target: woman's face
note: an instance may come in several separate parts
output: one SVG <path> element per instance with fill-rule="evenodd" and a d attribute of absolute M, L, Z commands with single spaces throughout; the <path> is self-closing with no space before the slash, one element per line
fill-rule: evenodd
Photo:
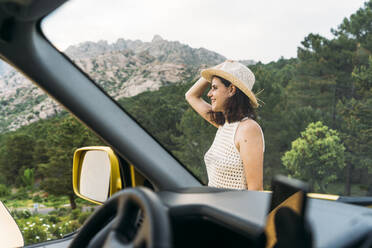
<path fill-rule="evenodd" d="M 224 112 L 226 100 L 230 97 L 230 89 L 223 84 L 219 78 L 215 77 L 213 77 L 211 84 L 211 88 L 209 91 L 207 96 L 208 96 L 211 100 L 212 111 L 217 112 Z"/>

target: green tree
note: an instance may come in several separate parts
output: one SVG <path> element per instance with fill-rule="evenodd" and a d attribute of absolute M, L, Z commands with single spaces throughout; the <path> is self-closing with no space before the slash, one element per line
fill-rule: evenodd
<path fill-rule="evenodd" d="M 298 57 L 300 61 L 295 82 L 286 89 L 290 92 L 290 101 L 295 104 L 302 106 L 310 106 L 316 109 L 321 109 L 323 114 L 323 118 L 327 124 L 333 128 L 337 128 L 337 115 L 336 108 L 337 102 L 341 99 L 351 97 L 351 74 L 353 70 L 353 57 L 357 49 L 357 41 L 353 39 L 341 34 L 333 39 L 327 39 L 319 35 L 313 34 L 309 34 L 302 43 L 302 47 L 298 47 Z"/>
<path fill-rule="evenodd" d="M 372 51 L 372 1 L 370 0 L 364 3 L 364 7 L 359 9 L 358 11 L 350 16 L 350 18 L 345 18 L 337 30 L 333 30 L 334 35 L 344 35 L 351 38 L 358 40 L 367 50 Z"/>
<path fill-rule="evenodd" d="M 372 173 L 372 97 L 372 57 L 369 60 L 369 66 L 361 66 L 354 69 L 353 76 L 354 91 L 352 99 L 339 102 L 337 106 L 340 117 L 340 134 L 346 149 L 346 167 L 345 194 L 350 196 L 351 190 L 351 185 L 354 172 L 357 169 L 366 169 L 368 173 Z"/>
<path fill-rule="evenodd" d="M 79 147 L 97 145 L 102 144 L 102 142 L 88 129 L 72 117 L 65 118 L 53 128 L 49 129 L 48 138 L 49 136 L 49 148 L 48 153 L 50 162 L 39 164 L 40 173 L 44 179 L 41 185 L 43 189 L 49 193 L 57 196 L 64 195 L 69 196 L 70 204 L 72 209 L 76 209 L 75 197 L 72 186 L 72 160 L 74 151 Z"/>
<path fill-rule="evenodd" d="M 29 188 L 33 187 L 34 183 L 34 168 L 28 168 L 24 170 L 23 175 L 22 177 L 21 175 L 21 179 L 23 183 L 26 187 L 31 187 Z"/>
<path fill-rule="evenodd" d="M 24 169 L 29 168 L 34 168 L 33 158 L 33 154 L 34 140 L 30 135 L 16 132 L 9 135 L 5 140 L 3 155 L 1 159 L 1 170 L 3 174 L 6 178 L 7 182 L 12 185 L 16 184 L 20 185 L 23 181 L 16 175 L 23 175 Z"/>
<path fill-rule="evenodd" d="M 303 128 L 297 126 L 289 122 L 296 119 L 289 116 L 293 109 L 288 103 L 288 96 L 285 89 L 292 84 L 296 74 L 297 59 L 291 59 L 287 60 L 282 58 L 277 61 L 264 65 L 259 63 L 250 67 L 254 73 L 256 78 L 256 82 L 253 91 L 258 93 L 258 98 L 262 100 L 261 105 L 257 110 L 258 116 L 258 121 L 262 128 L 265 136 L 265 148 L 264 171 L 264 185 L 270 185 L 273 176 L 284 172 L 280 159 L 284 152 L 290 148 L 290 141 L 294 139 Z"/>
<path fill-rule="evenodd" d="M 5 197 L 10 195 L 11 193 L 10 188 L 3 184 L 0 184 L 0 197 Z"/>
<path fill-rule="evenodd" d="M 212 144 L 214 136 L 217 130 L 217 129 L 210 124 L 202 118 L 193 110 L 190 107 L 184 114 L 179 124 L 177 125 L 177 129 L 180 131 L 181 135 L 177 137 L 173 136 L 172 140 L 176 143 L 176 147 L 173 152 L 180 161 L 184 164 L 200 179 L 205 183 L 207 183 L 207 175 L 204 160 L 204 155 Z"/>
<path fill-rule="evenodd" d="M 184 95 L 187 89 L 192 84 L 188 83 L 189 84 L 178 84 L 161 87 L 158 91 L 147 91 L 133 97 L 120 99 L 119 102 L 124 108 L 130 114 L 152 135 L 163 145 L 170 151 L 172 150 L 175 145 L 171 138 L 172 135 L 176 136 L 181 135 L 176 127 L 179 122 L 184 112 L 189 107 L 185 100 Z"/>
<path fill-rule="evenodd" d="M 328 184 L 339 178 L 337 177 L 345 166 L 344 150 L 345 149 L 339 138 L 337 131 L 331 129 L 319 122 L 314 123 L 310 123 L 304 132 L 301 133 L 301 137 L 292 142 L 292 149 L 286 152 L 282 158 L 283 163 L 293 177 L 308 181 L 312 190 L 320 191 L 320 192 L 325 193 Z"/>

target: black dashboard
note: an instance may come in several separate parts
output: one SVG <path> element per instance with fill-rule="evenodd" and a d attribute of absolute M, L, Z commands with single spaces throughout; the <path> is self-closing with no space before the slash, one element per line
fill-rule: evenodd
<path fill-rule="evenodd" d="M 177 191 L 164 191 L 158 193 L 164 204 L 168 207 L 172 222 L 176 247 L 185 247 L 189 245 L 198 247 L 206 244 L 211 245 L 227 246 L 231 247 L 244 244 L 248 247 L 254 247 L 262 242 L 262 235 L 265 225 L 269 207 L 271 193 L 267 192 L 224 190 L 204 187 Z M 343 203 L 316 199 L 308 199 L 308 206 L 306 214 L 306 219 L 312 233 L 314 247 L 359 247 L 371 237 L 372 227 L 372 209 Z"/>

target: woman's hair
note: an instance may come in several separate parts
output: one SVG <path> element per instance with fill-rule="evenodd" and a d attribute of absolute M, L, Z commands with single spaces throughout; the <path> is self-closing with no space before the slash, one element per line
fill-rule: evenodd
<path fill-rule="evenodd" d="M 230 123 L 239 121 L 245 117 L 248 117 L 254 120 L 258 119 L 255 111 L 250 102 L 249 97 L 244 94 L 237 86 L 236 91 L 234 95 L 227 99 L 225 106 L 225 112 L 227 121 Z M 222 112 L 215 112 L 211 110 L 208 114 L 213 122 L 217 123 L 218 125 L 222 125 L 226 122 L 225 117 Z M 223 78 L 217 76 L 213 76 L 220 79 L 223 84 L 227 87 L 231 86 L 231 82 Z"/>

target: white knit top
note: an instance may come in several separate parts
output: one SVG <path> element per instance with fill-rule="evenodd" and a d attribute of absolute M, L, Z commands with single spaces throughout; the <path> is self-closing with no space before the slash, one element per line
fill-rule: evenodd
<path fill-rule="evenodd" d="M 218 128 L 215 138 L 210 148 L 206 153 L 204 157 L 209 181 L 208 186 L 220 188 L 243 189 L 247 189 L 247 185 L 243 163 L 238 150 L 235 145 L 234 139 L 237 128 L 240 122 L 235 122 L 233 123 L 226 123 Z M 263 132 L 261 130 L 263 142 L 263 149 L 265 149 Z"/>

